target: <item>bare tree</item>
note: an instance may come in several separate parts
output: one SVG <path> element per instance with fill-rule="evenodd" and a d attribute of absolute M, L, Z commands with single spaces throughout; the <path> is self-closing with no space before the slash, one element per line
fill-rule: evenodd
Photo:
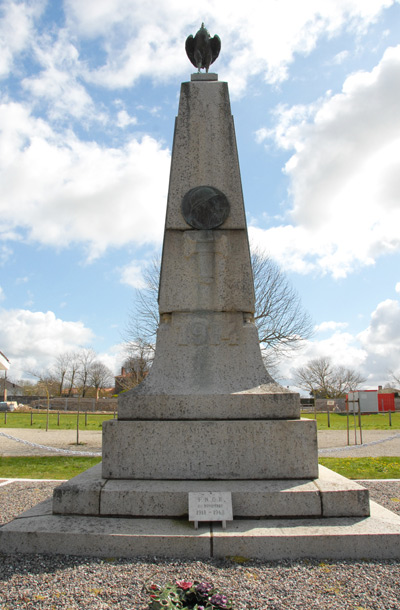
<path fill-rule="evenodd" d="M 128 351 L 131 343 L 133 350 L 138 342 L 142 341 L 149 345 L 154 345 L 159 322 L 158 297 L 161 263 L 161 257 L 154 257 L 151 262 L 143 271 L 144 287 L 136 290 L 135 300 L 136 302 L 135 308 L 130 313 L 127 326 L 125 333 L 128 341 Z"/>
<path fill-rule="evenodd" d="M 90 370 L 90 384 L 95 390 L 96 395 L 96 399 L 98 399 L 100 390 L 110 386 L 114 381 L 114 377 L 112 371 L 105 365 L 101 361 L 96 361 L 92 363 Z"/>
<path fill-rule="evenodd" d="M 69 364 L 66 377 L 68 382 L 68 396 L 72 396 L 72 392 L 77 380 L 81 364 L 80 352 L 76 351 L 77 352 L 72 352 L 68 353 L 69 359 Z"/>
<path fill-rule="evenodd" d="M 311 318 L 301 305 L 301 299 L 280 268 L 265 252 L 256 247 L 251 249 L 251 257 L 255 294 L 255 322 L 266 366 L 273 366 L 283 358 L 301 347 L 303 341 L 311 336 L 313 332 L 313 324 Z"/>
<path fill-rule="evenodd" d="M 255 290 L 255 321 L 265 362 L 268 368 L 275 366 L 278 361 L 300 347 L 303 341 L 311 336 L 313 331 L 312 321 L 308 313 L 303 309 L 299 296 L 278 266 L 269 256 L 258 249 L 253 247 L 251 258 Z M 148 344 L 154 346 L 156 334 L 159 322 L 158 305 L 158 291 L 161 259 L 156 257 L 143 273 L 145 288 L 137 290 L 135 310 L 131 312 L 125 334 L 128 344 L 136 345 L 139 337 Z"/>
<path fill-rule="evenodd" d="M 350 391 L 356 391 L 365 380 L 362 375 L 353 369 L 340 366 L 334 366 L 330 358 L 323 357 L 310 360 L 304 367 L 300 367 L 294 370 L 294 383 L 299 387 L 307 391 L 315 397 L 328 398 L 340 398 Z"/>
<path fill-rule="evenodd" d="M 84 398 L 89 386 L 91 368 L 97 357 L 96 353 L 93 349 L 89 348 L 83 348 L 79 353 L 79 367 L 77 375 L 79 384 L 80 384 L 82 397 Z"/>
<path fill-rule="evenodd" d="M 65 352 L 60 354 L 55 358 L 55 362 L 52 368 L 52 376 L 58 383 L 58 394 L 61 396 L 63 392 L 64 384 L 66 377 L 70 364 L 70 354 L 67 352 Z"/>
<path fill-rule="evenodd" d="M 400 371 L 396 372 L 398 371 L 389 370 L 390 379 L 391 387 L 395 387 L 400 388 Z"/>
<path fill-rule="evenodd" d="M 130 342 L 127 348 L 128 355 L 123 365 L 126 375 L 118 378 L 119 386 L 124 390 L 130 389 L 141 383 L 148 374 L 154 355 L 154 346 L 150 344 L 140 337 L 137 337 L 136 341 Z"/>

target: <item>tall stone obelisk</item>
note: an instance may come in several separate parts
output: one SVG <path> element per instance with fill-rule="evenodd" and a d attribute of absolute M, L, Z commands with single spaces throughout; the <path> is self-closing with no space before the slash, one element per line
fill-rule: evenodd
<path fill-rule="evenodd" d="M 103 447 L 103 477 L 117 479 L 173 479 L 196 480 L 315 478 L 318 474 L 315 421 L 300 421 L 299 397 L 276 384 L 264 367 L 254 320 L 254 293 L 247 230 L 235 134 L 227 83 L 218 81 L 217 75 L 196 73 L 182 87 L 175 129 L 164 239 L 159 297 L 160 324 L 157 339 L 155 360 L 148 376 L 138 387 L 120 396 L 117 421 L 105 423 Z"/>

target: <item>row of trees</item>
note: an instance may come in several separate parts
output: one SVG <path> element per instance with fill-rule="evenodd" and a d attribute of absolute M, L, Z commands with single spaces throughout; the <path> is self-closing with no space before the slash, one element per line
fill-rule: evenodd
<path fill-rule="evenodd" d="M 99 397 L 101 390 L 114 386 L 114 376 L 111 370 L 99 360 L 96 353 L 93 349 L 83 348 L 75 351 L 63 352 L 56 357 L 51 367 L 45 371 L 30 371 L 31 375 L 35 381 L 22 382 L 26 393 L 47 393 L 53 396 L 70 396 L 78 394 L 83 397 L 88 396 Z"/>

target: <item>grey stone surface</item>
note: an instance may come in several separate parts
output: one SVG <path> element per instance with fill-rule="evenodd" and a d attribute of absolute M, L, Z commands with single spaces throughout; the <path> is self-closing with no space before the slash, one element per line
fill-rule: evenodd
<path fill-rule="evenodd" d="M 400 517 L 371 501 L 371 516 L 363 518 L 348 517 L 307 520 L 302 519 L 272 520 L 260 520 L 255 527 L 255 521 L 240 520 L 227 523 L 227 529 L 223 531 L 217 526 L 213 526 L 213 547 L 214 557 L 239 556 L 265 560 L 294 559 L 305 557 L 324 559 L 400 559 Z"/>
<path fill-rule="evenodd" d="M 205 558 L 210 557 L 210 532 L 206 526 L 196 531 L 187 521 L 164 519 L 139 519 L 78 516 L 48 515 L 48 507 L 42 502 L 43 515 L 28 517 L 23 515 L 0 529 L 0 553 L 37 553 L 78 555 L 102 557 L 132 557 L 141 556 L 174 557 L 194 557 Z"/>
<path fill-rule="evenodd" d="M 181 214 L 181 205 L 184 195 L 192 188 L 202 185 L 207 185 L 217 188 L 225 194 L 229 201 L 231 208 L 229 216 L 221 228 L 226 229 L 245 229 L 246 225 L 235 132 L 231 110 L 227 83 L 209 80 L 213 76 L 207 74 L 208 78 L 201 77 L 189 82 L 182 83 L 178 116 L 176 120 L 172 158 L 166 222 L 166 230 L 173 229 L 184 230 L 191 229 Z"/>
<path fill-rule="evenodd" d="M 191 75 L 191 81 L 218 81 L 218 74 L 216 73 L 201 73 L 197 72 L 192 74 Z"/>
<path fill-rule="evenodd" d="M 322 515 L 326 517 L 358 516 L 362 515 L 366 516 L 370 515 L 369 496 L 368 490 L 355 482 L 348 479 L 322 466 L 319 466 L 319 477 L 315 482 L 321 492 L 322 508 Z"/>
<path fill-rule="evenodd" d="M 129 392 L 130 396 L 158 394 L 172 395 L 181 394 L 228 394 L 249 390 L 257 390 L 258 386 L 272 384 L 273 380 L 266 370 L 261 355 L 255 325 L 240 312 L 208 312 L 200 311 L 196 313 L 174 313 L 162 316 L 158 332 L 155 358 L 149 374 L 141 384 Z"/>
<path fill-rule="evenodd" d="M 214 523 L 212 536 L 207 524 L 200 524 L 198 531 L 186 521 L 165 519 L 144 519 L 48 515 L 48 507 L 43 506 L 43 516 L 30 517 L 23 515 L 0 529 L 0 553 L 39 553 L 81 555 L 104 557 L 131 557 L 144 556 L 201 558 L 239 556 L 269 560 L 311 557 L 322 559 L 400 559 L 400 517 L 371 502 L 371 517 L 355 518 L 240 520 L 227 523 L 227 530 L 222 530 Z"/>
<path fill-rule="evenodd" d="M 102 474 L 103 478 L 126 479 L 273 479 L 318 478 L 316 422 L 309 420 L 189 421 L 120 421 L 112 420 L 103 423 L 103 465 Z"/>
<path fill-rule="evenodd" d="M 55 493 L 54 501 L 57 505 L 57 514 L 80 514 L 80 503 L 75 501 L 77 490 L 80 486 L 84 496 L 98 478 L 99 485 L 95 488 L 100 490 L 96 501 L 87 506 L 85 514 L 113 516 L 154 517 L 182 517 L 187 515 L 188 503 L 188 493 L 193 492 L 231 492 L 235 518 L 358 516 L 369 516 L 368 490 L 321 466 L 319 468 L 319 478 L 314 480 L 221 480 L 215 481 L 193 480 L 108 480 L 101 477 L 100 464 L 61 485 L 62 493 Z"/>
<path fill-rule="evenodd" d="M 118 406 L 118 416 L 120 420 L 130 419 L 141 420 L 169 420 L 190 420 L 237 419 L 296 419 L 300 417 L 300 402 L 298 394 L 284 391 L 282 387 L 275 384 L 270 384 L 247 392 L 241 392 L 230 394 L 186 394 L 182 395 L 146 394 L 126 392 L 120 395 Z"/>
<path fill-rule="evenodd" d="M 230 231 L 222 230 L 203 230 L 199 231 L 167 231 L 164 240 L 163 268 L 161 280 L 159 306 L 160 314 L 180 311 L 187 312 L 207 311 L 254 312 L 254 291 L 247 234 L 245 230 Z"/>
<path fill-rule="evenodd" d="M 109 480 L 102 491 L 101 514 L 108 515 L 124 514 L 134 516 L 188 517 L 188 493 L 193 492 L 231 492 L 234 518 L 253 517 L 321 516 L 321 501 L 319 492 L 314 483 L 307 481 L 174 481 L 145 481 Z"/>
<path fill-rule="evenodd" d="M 54 490 L 53 499 L 53 513 L 59 513 L 72 512 L 76 514 L 86 515 L 99 514 L 100 506 L 100 492 L 106 481 L 101 479 L 101 463 L 100 463 L 70 480 L 62 484 Z"/>

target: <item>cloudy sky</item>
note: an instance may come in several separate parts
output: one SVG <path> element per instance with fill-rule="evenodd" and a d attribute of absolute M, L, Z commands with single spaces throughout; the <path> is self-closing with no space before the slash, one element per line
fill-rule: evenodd
<path fill-rule="evenodd" d="M 291 369 L 316 356 L 330 356 L 334 362 L 358 368 L 367 377 L 366 388 L 388 381 L 388 369 L 400 369 L 400 9 L 399 0 L 255 0 L 237 4 L 227 0 L 202 1 L 201 6 L 182 0 L 1 0 L 0 15 L 0 348 L 11 361 L 10 376 L 18 380 L 30 370 L 47 368 L 56 354 L 82 346 L 94 348 L 114 371 L 121 367 L 121 343 L 143 270 L 161 247 L 174 123 L 181 81 L 189 80 L 193 69 L 184 51 L 184 40 L 204 22 L 212 35 L 218 33 L 222 40 L 222 53 L 213 67 L 221 80 L 228 80 L 236 129 L 250 239 L 270 253 L 287 274 L 315 323 L 315 334 L 295 359 L 282 364 L 282 382 L 290 385 Z"/>

